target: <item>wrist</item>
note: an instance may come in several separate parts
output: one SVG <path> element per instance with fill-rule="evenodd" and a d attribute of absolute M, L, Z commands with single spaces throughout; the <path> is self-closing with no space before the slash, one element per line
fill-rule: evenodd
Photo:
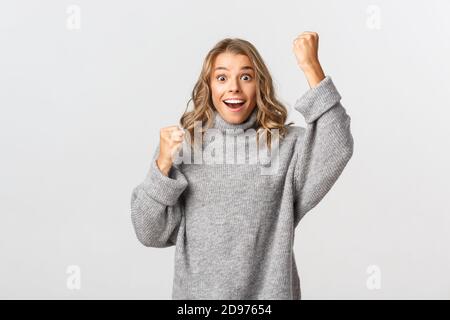
<path fill-rule="evenodd" d="M 302 69 L 304 73 L 311 88 L 316 87 L 325 77 L 324 71 L 323 70 L 319 62 L 315 62 L 302 67 Z"/>
<path fill-rule="evenodd" d="M 320 62 L 317 60 L 311 60 L 298 65 L 300 66 L 300 68 L 305 72 L 311 72 L 319 70 L 321 67 Z"/>
<path fill-rule="evenodd" d="M 164 175 L 168 176 L 170 169 L 172 165 L 172 164 L 166 161 L 162 160 L 158 158 L 159 159 L 155 160 L 158 168 Z"/>

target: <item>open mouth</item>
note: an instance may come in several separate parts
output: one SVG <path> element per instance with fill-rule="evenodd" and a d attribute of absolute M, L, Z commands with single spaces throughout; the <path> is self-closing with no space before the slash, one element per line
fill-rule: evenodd
<path fill-rule="evenodd" d="M 237 101 L 235 100 L 232 101 L 228 100 L 223 100 L 224 103 L 230 108 L 236 110 L 238 110 L 244 106 L 246 101 L 244 100 Z"/>

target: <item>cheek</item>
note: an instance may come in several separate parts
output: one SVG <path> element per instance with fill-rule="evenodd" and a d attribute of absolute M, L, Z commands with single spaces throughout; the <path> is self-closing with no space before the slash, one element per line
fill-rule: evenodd
<path fill-rule="evenodd" d="M 256 99 L 256 90 L 252 90 L 254 91 L 251 91 L 250 95 L 249 95 L 251 100 L 255 101 Z"/>
<path fill-rule="evenodd" d="M 215 105 L 218 105 L 221 99 L 220 92 L 213 86 L 211 86 L 210 89 L 211 93 L 212 101 Z"/>
<path fill-rule="evenodd" d="M 218 88 L 217 87 L 213 87 L 212 89 L 211 87 L 211 93 L 214 99 L 216 100 L 220 100 L 222 95 L 222 91 Z"/>
<path fill-rule="evenodd" d="M 256 99 L 256 89 L 257 91 L 256 85 L 252 85 L 247 88 L 247 93 L 248 97 L 250 97 L 252 99 Z"/>

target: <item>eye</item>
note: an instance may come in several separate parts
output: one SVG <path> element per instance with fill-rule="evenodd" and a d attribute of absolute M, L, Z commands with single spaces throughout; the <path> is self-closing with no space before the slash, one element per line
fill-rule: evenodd
<path fill-rule="evenodd" d="M 252 76 L 248 74 L 244 74 L 240 77 L 242 78 L 243 77 L 248 77 L 248 80 L 251 80 L 252 78 Z M 220 81 L 221 81 L 221 78 L 225 78 L 225 76 L 223 75 L 219 75 L 215 78 Z"/>

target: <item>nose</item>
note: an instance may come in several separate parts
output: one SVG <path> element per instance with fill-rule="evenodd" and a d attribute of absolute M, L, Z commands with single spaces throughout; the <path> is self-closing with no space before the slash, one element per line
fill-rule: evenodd
<path fill-rule="evenodd" d="M 233 91 L 238 92 L 240 91 L 239 83 L 236 79 L 229 81 L 230 85 L 229 86 L 228 91 L 233 92 Z"/>

